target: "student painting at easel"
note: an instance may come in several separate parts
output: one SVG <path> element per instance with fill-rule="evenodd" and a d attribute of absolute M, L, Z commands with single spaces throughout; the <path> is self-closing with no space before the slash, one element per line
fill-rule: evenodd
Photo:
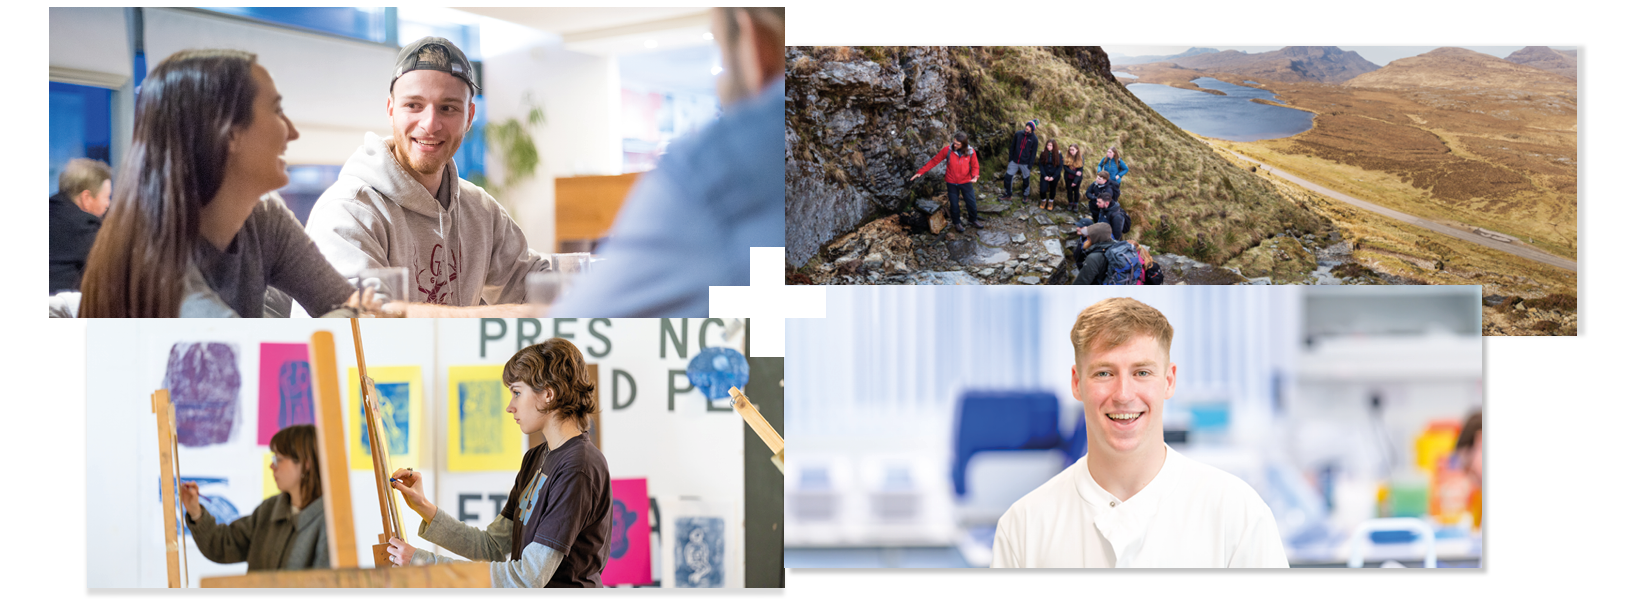
<path fill-rule="evenodd" d="M 417 534 L 471 560 L 491 560 L 491 585 L 495 587 L 603 587 L 600 577 L 608 555 L 611 495 L 606 459 L 586 435 L 590 415 L 597 411 L 593 385 L 587 378 L 582 353 L 566 339 L 554 338 L 520 350 L 505 364 L 502 378 L 513 397 L 507 410 L 527 435 L 541 433 L 546 442 L 527 451 L 504 510 L 485 530 L 473 528 L 442 512 L 423 495 L 421 474 L 409 468 L 395 471 L 390 484 L 403 495 L 408 505 L 423 518 Z M 390 558 L 398 566 L 459 561 L 419 550 L 400 539 L 391 539 Z"/>
<path fill-rule="evenodd" d="M 186 523 L 201 553 L 210 560 L 222 564 L 248 561 L 248 570 L 288 570 L 329 567 L 320 475 L 317 462 L 315 426 L 308 424 L 288 426 L 276 433 L 269 442 L 273 457 L 271 469 L 280 493 L 263 501 L 253 513 L 224 525 L 219 524 L 199 502 L 199 489 L 195 482 L 182 483 L 180 491 L 181 502 L 187 510 Z"/>

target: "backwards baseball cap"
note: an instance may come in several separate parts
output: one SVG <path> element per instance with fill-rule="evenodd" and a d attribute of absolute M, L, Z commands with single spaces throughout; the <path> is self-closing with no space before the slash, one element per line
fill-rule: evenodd
<path fill-rule="evenodd" d="M 470 86 L 472 92 L 477 92 L 481 89 L 475 84 L 473 67 L 459 48 L 446 38 L 429 36 L 422 38 L 402 48 L 397 57 L 395 70 L 391 80 L 390 88 L 392 92 L 394 82 L 407 72 L 418 70 L 433 70 L 449 73 L 461 79 Z"/>

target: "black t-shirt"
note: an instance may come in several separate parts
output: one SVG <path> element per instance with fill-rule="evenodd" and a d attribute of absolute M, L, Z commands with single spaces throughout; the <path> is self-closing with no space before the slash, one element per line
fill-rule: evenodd
<path fill-rule="evenodd" d="M 83 273 L 89 253 L 102 222 L 100 218 L 79 208 L 68 195 L 59 193 L 49 199 L 49 293 L 54 294 L 60 291 L 79 291 Z"/>
<path fill-rule="evenodd" d="M 567 441 L 554 450 L 548 451 L 545 443 L 527 451 L 513 489 L 502 512 L 516 526 L 510 560 L 519 560 L 525 547 L 534 541 L 562 553 L 564 557 L 546 587 L 602 587 L 600 576 L 606 562 L 611 524 L 611 492 L 607 463 L 601 453 L 583 433 Z"/>

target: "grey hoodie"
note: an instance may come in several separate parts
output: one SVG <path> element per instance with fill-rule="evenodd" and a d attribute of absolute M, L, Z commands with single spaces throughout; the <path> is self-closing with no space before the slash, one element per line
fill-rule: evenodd
<path fill-rule="evenodd" d="M 523 233 L 509 215 L 484 189 L 457 177 L 455 162 L 447 162 L 445 178 L 456 179 L 449 208 L 443 208 L 434 195 L 402 169 L 388 146 L 389 141 L 369 132 L 360 148 L 346 161 L 335 184 L 324 192 L 312 208 L 305 230 L 338 273 L 353 280 L 366 268 L 401 267 L 408 268 L 408 301 L 454 306 L 517 303 L 525 301 L 527 273 L 548 270 L 548 259 L 529 248 Z"/>

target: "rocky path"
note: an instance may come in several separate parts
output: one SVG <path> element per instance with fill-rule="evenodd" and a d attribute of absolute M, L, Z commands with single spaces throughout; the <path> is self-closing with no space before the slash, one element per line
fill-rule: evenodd
<path fill-rule="evenodd" d="M 1572 272 L 1577 272 L 1577 261 L 1550 254 L 1518 243 L 1505 242 L 1481 236 L 1469 231 L 1448 226 L 1359 199 L 1328 189 L 1253 158 L 1219 147 L 1213 147 L 1227 152 L 1246 161 L 1256 163 L 1268 169 L 1273 173 L 1307 189 L 1353 206 L 1464 241 L 1522 257 Z"/>
<path fill-rule="evenodd" d="M 1000 201 L 991 193 L 982 193 L 977 203 L 983 228 L 956 232 L 948 222 L 942 197 L 915 200 L 916 211 L 880 218 L 832 242 L 803 275 L 812 283 L 837 284 L 1070 284 L 1077 274 L 1066 247 L 1077 239 L 1073 224 L 1079 215 L 1063 208 L 1053 211 L 1039 210 L 1033 201 Z M 1281 233 L 1266 239 L 1233 266 L 1214 266 L 1171 253 L 1157 254 L 1156 261 L 1163 266 L 1167 284 L 1269 284 L 1273 283 L 1364 284 L 1392 282 L 1375 273 L 1349 272 L 1346 266 L 1354 266 L 1348 243 L 1335 235 Z"/>

